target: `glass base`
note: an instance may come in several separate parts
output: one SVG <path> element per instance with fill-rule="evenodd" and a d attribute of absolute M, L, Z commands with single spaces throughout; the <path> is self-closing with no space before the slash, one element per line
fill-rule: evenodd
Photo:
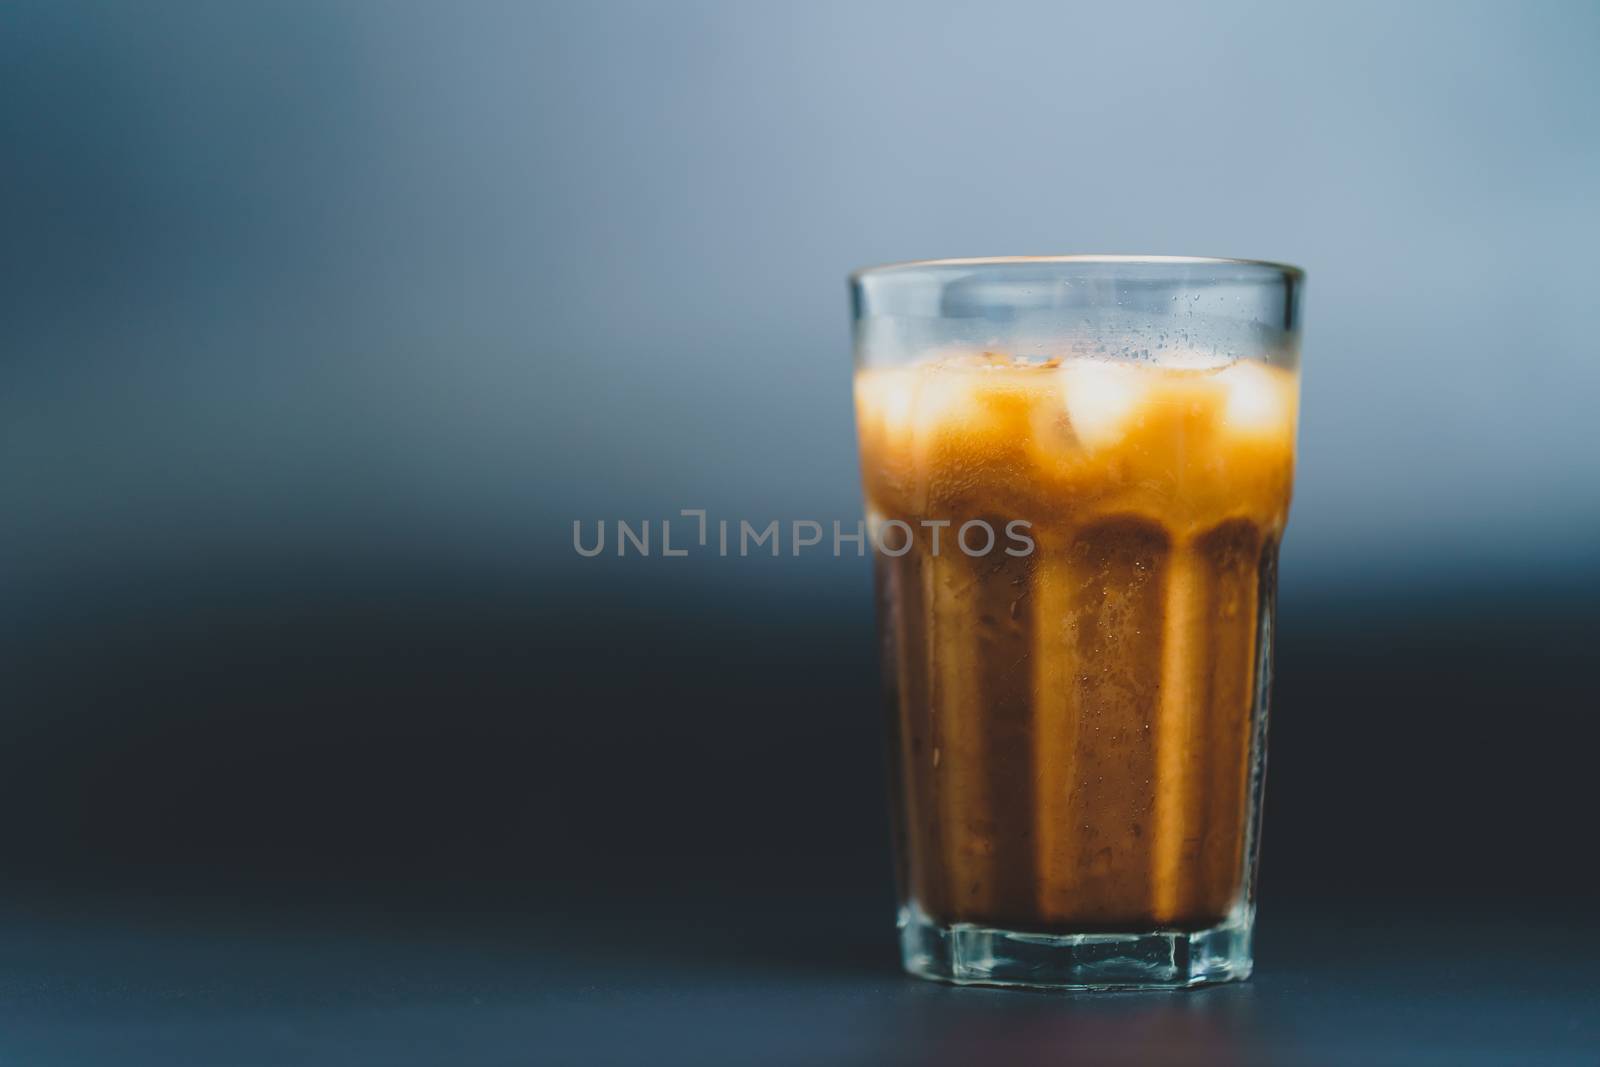
<path fill-rule="evenodd" d="M 955 983 L 1056 990 L 1177 989 L 1247 979 L 1253 968 L 1251 946 L 1253 910 L 1241 909 L 1216 926 L 1198 931 L 1156 931 L 1121 933 L 1053 934 L 1012 931 L 967 923 L 941 924 L 913 907 L 900 909 L 899 923 L 903 968 L 919 978 Z"/>

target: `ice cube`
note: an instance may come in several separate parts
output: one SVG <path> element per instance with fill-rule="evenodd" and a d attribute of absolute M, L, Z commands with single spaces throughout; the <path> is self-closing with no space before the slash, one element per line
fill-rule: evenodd
<path fill-rule="evenodd" d="M 912 403 L 912 419 L 916 432 L 925 439 L 934 434 L 971 430 L 976 428 L 982 417 L 981 397 L 990 386 L 977 372 L 975 368 L 946 365 L 931 365 L 921 369 Z"/>
<path fill-rule="evenodd" d="M 1292 429 L 1294 410 L 1294 379 L 1290 374 L 1251 360 L 1243 360 L 1219 373 L 1218 378 L 1225 383 L 1228 392 L 1223 417 L 1231 431 L 1250 435 L 1277 434 Z"/>
<path fill-rule="evenodd" d="M 1217 350 L 1205 350 L 1180 348 L 1162 350 L 1158 362 L 1159 366 L 1172 369 L 1194 371 L 1219 371 L 1227 368 L 1237 362 L 1236 357 Z"/>
<path fill-rule="evenodd" d="M 1085 358 L 1068 359 L 1056 372 L 1061 383 L 1062 398 L 1075 438 L 1084 448 L 1095 449 L 1113 444 L 1122 439 L 1126 425 L 1146 393 L 1148 371 L 1134 364 Z"/>
<path fill-rule="evenodd" d="M 892 438 L 902 436 L 911 430 L 915 416 L 917 395 L 922 375 L 909 368 L 885 368 L 859 372 L 856 378 L 855 387 L 858 408 L 864 425 L 874 425 L 878 432 Z"/>
<path fill-rule="evenodd" d="M 969 368 L 955 369 L 946 365 L 925 364 L 911 367 L 862 371 L 856 378 L 856 396 L 863 423 L 874 425 L 887 437 L 926 436 L 952 430 L 970 429 L 982 412 L 978 394 L 984 385 Z"/>

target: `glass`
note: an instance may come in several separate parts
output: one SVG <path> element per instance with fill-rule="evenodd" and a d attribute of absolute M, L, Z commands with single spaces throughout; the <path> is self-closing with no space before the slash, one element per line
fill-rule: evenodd
<path fill-rule="evenodd" d="M 1300 270 L 1266 262 L 1158 257 L 1071 256 L 916 262 L 864 270 L 852 276 L 857 421 L 869 528 L 872 534 L 890 740 L 891 788 L 903 964 L 912 975 L 955 982 L 1054 988 L 1182 987 L 1249 976 L 1278 548 L 1290 504 L 1299 391 Z"/>

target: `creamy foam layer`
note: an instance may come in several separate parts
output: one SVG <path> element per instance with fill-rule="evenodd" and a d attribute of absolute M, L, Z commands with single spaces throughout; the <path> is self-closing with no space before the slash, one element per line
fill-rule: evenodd
<path fill-rule="evenodd" d="M 952 518 L 983 513 L 1047 523 L 1104 514 L 1151 516 L 1179 537 L 1236 517 L 1250 517 L 1272 532 L 1280 531 L 1286 518 L 1292 481 L 1299 384 L 1295 373 L 1252 361 L 1207 365 L 1198 357 L 1182 367 L 1078 358 L 1029 363 L 995 355 L 964 355 L 901 368 L 862 370 L 856 377 L 857 414 L 868 505 L 886 516 Z"/>

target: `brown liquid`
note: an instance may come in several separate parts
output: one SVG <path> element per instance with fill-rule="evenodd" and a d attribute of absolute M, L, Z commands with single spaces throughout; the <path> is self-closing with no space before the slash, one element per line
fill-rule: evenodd
<path fill-rule="evenodd" d="M 860 373 L 857 400 L 867 498 L 875 519 L 907 521 L 918 534 L 903 556 L 876 555 L 894 748 L 898 849 L 904 895 L 932 918 L 1040 930 L 1199 928 L 1221 921 L 1244 895 L 1264 611 L 1270 611 L 1274 557 L 1289 503 L 1297 387 L 1293 374 L 1250 363 L 1207 372 L 1105 364 L 1023 365 L 990 357 Z M 975 557 L 960 550 L 955 531 L 970 519 L 985 519 L 998 535 L 993 549 Z M 1004 535 L 1008 521 L 1028 520 L 1032 551 L 1022 542 Z M 936 554 L 926 520 L 947 520 Z M 986 538 L 973 529 L 967 545 L 982 549 Z"/>

